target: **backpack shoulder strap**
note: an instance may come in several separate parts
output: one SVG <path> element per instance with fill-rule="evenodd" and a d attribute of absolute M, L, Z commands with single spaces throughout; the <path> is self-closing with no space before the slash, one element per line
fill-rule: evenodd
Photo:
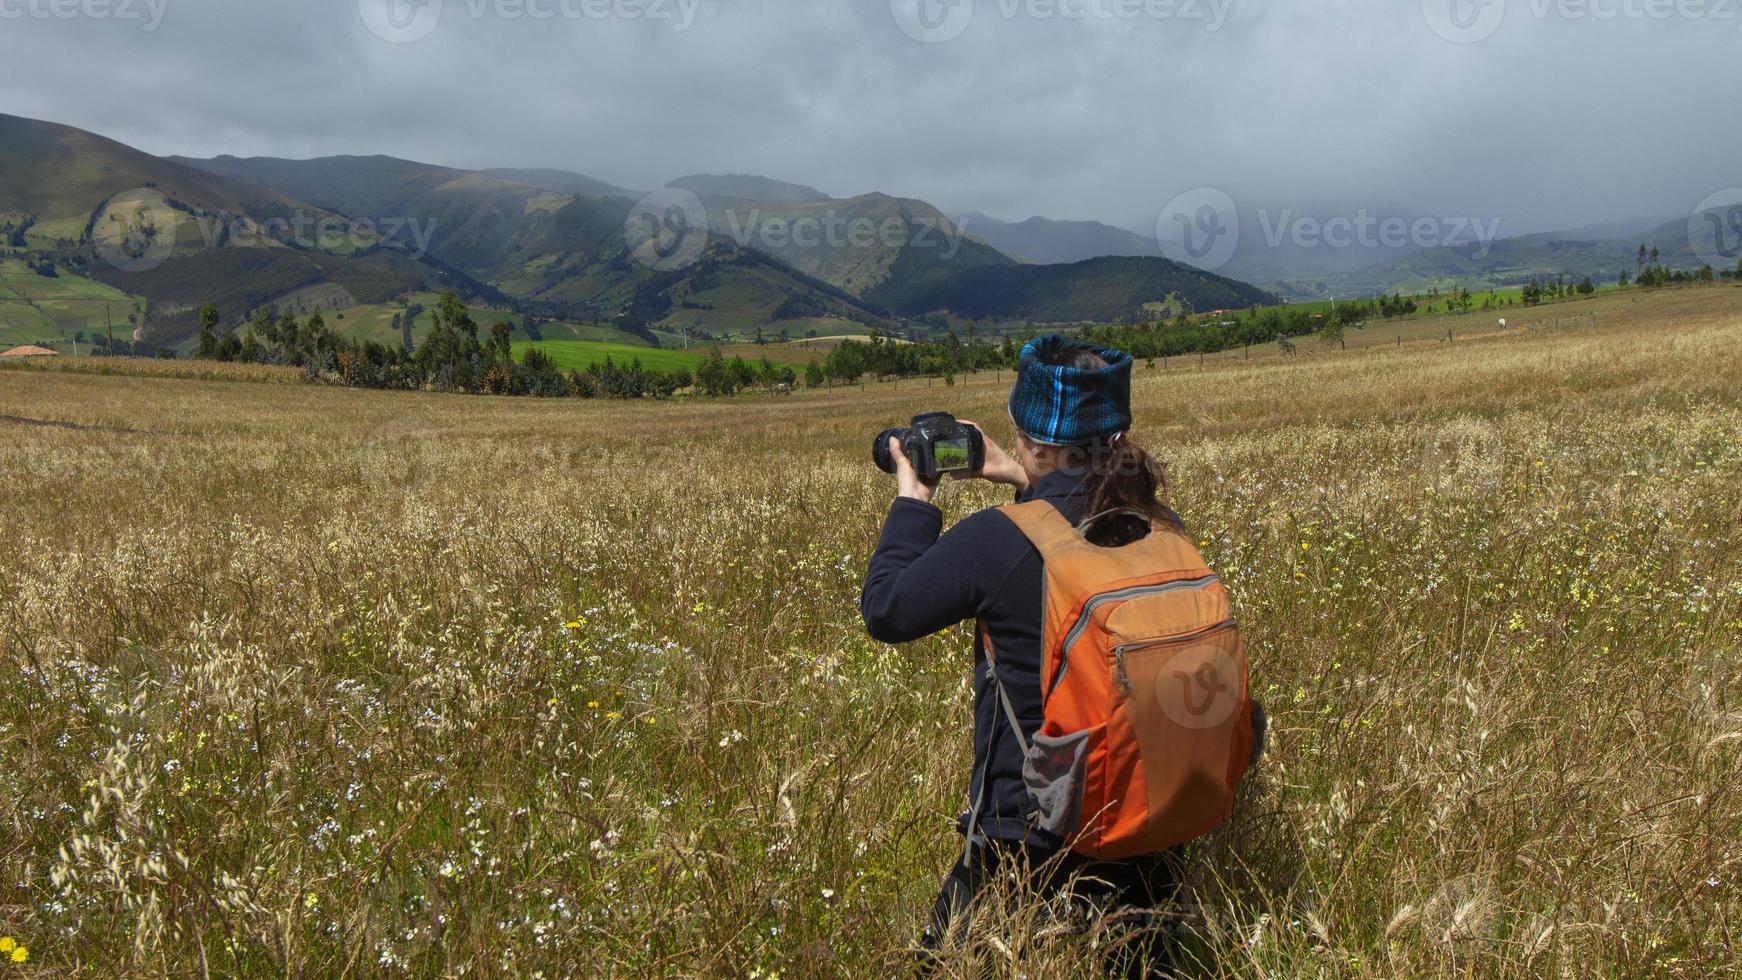
<path fill-rule="evenodd" d="M 1050 560 L 1052 556 L 1068 547 L 1083 544 L 1085 540 L 1075 527 L 1048 501 L 1037 500 L 1003 507 L 998 510 L 1011 520 L 1039 551 L 1043 560 Z"/>

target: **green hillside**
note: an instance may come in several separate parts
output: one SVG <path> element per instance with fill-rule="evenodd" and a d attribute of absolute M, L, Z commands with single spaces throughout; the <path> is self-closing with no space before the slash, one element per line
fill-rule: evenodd
<path fill-rule="evenodd" d="M 877 322 L 883 319 L 831 281 L 810 278 L 717 235 L 695 264 L 660 272 L 630 258 L 624 229 L 633 201 L 563 192 L 486 175 L 383 157 L 336 157 L 305 161 L 221 157 L 185 162 L 236 179 L 249 180 L 344 213 L 378 220 L 411 216 L 419 228 L 430 229 L 430 256 L 502 292 L 502 298 L 538 314 L 572 322 L 621 322 L 633 333 L 651 328 L 716 337 L 746 335 L 760 324 L 802 335 L 828 318 Z M 529 173 L 523 176 L 556 185 L 550 174 Z"/>
<path fill-rule="evenodd" d="M 650 341 L 655 331 L 706 340 L 854 332 L 848 324 L 889 324 L 888 312 L 1083 321 L 1139 316 L 1143 306 L 1176 291 L 1199 310 L 1266 301 L 1269 294 L 1153 258 L 1151 266 L 1083 264 L 1027 267 L 963 231 L 928 203 L 877 193 L 832 200 L 813 188 L 755 177 L 705 175 L 673 182 L 700 195 L 707 212 L 710 244 L 695 264 L 658 272 L 631 257 L 624 229 L 635 202 L 588 193 L 601 189 L 582 175 L 540 171 L 471 172 L 392 158 L 351 156 L 306 160 L 218 158 L 180 161 L 234 180 L 248 181 L 337 212 L 379 221 L 408 219 L 425 234 L 432 260 L 500 294 L 483 298 L 561 321 L 618 324 Z"/>
<path fill-rule="evenodd" d="M 95 134 L 56 124 L 0 114 L 0 207 L 0 217 L 27 215 L 33 219 L 33 239 L 74 243 L 84 236 L 97 209 L 116 194 L 149 187 L 193 213 L 226 212 L 259 220 L 293 217 L 302 204 L 281 194 L 158 158 Z"/>
<path fill-rule="evenodd" d="M 89 279 L 127 297 L 139 331 L 117 329 L 117 338 L 138 339 L 148 348 L 187 344 L 198 330 L 196 310 L 209 301 L 232 323 L 261 305 L 282 305 L 290 309 L 337 309 L 360 302 L 380 301 L 415 288 L 456 284 L 457 280 L 384 248 L 367 229 L 354 229 L 339 214 L 269 189 L 161 159 L 87 132 L 50 123 L 0 115 L 0 230 L 14 255 L 51 263 L 74 283 Z M 100 315 L 82 307 L 44 316 L 90 327 Z"/>
<path fill-rule="evenodd" d="M 62 271 L 52 278 L 42 276 L 21 257 L 0 258 L 0 347 L 45 342 L 68 352 L 81 333 L 88 337 L 106 334 L 112 320 L 118 323 L 115 334 L 124 339 L 130 336 L 133 328 L 128 319 L 144 311 L 142 300 L 90 279 Z"/>
<path fill-rule="evenodd" d="M 710 241 L 695 259 L 669 269 L 649 267 L 646 242 L 625 239 L 634 201 L 590 192 L 620 190 L 578 174 L 555 171 L 474 172 L 387 157 L 159 159 L 78 130 L 6 117 L 0 120 L 0 231 L 32 256 L 50 255 L 66 270 L 142 300 L 140 338 L 150 345 L 188 345 L 197 331 L 196 311 L 209 301 L 231 325 L 264 306 L 299 315 L 321 310 L 338 329 L 359 338 L 394 344 L 391 306 L 427 290 L 456 289 L 475 305 L 563 326 L 545 339 L 674 338 L 681 343 L 793 339 L 895 329 L 894 317 L 1015 318 L 1080 321 L 1124 318 L 1175 292 L 1199 309 L 1267 299 L 1249 287 L 1154 260 L 1155 266 L 1025 266 L 961 231 L 929 203 L 873 193 L 837 201 L 812 188 L 754 177 L 695 177 L 686 181 L 707 200 Z M 285 216 L 344 225 L 364 220 L 376 228 L 314 241 L 258 232 Z M 161 251 L 147 269 L 99 261 L 105 246 L 125 241 Z"/>
<path fill-rule="evenodd" d="M 479 279 L 495 281 L 511 277 L 540 255 L 579 256 L 592 261 L 603 251 L 622 246 L 622 227 L 629 203 L 552 192 L 539 187 L 477 173 L 382 156 L 342 156 L 305 160 L 222 157 L 205 160 L 174 158 L 179 162 L 237 180 L 250 182 L 349 216 L 401 227 L 401 239 L 413 239 L 414 247 L 427 246 L 429 254 Z"/>

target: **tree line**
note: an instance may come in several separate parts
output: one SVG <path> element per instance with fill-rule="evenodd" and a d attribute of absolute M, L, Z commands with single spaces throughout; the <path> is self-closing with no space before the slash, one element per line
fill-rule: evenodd
<path fill-rule="evenodd" d="M 747 390 L 790 391 L 801 383 L 810 388 L 865 378 L 943 377 L 948 383 L 961 373 L 1015 368 L 1022 343 L 1039 331 L 1034 326 L 992 342 L 980 340 L 970 324 L 965 339 L 948 326 L 942 339 L 900 340 L 887 337 L 874 325 L 867 340 L 843 339 L 821 360 L 812 359 L 802 372 L 764 357 L 754 362 L 713 349 L 695 370 L 649 370 L 636 357 L 623 364 L 609 357 L 582 370 L 563 370 L 545 352 L 533 347 L 516 361 L 507 322 L 493 323 L 485 338 L 457 293 L 448 290 L 429 313 L 434 325 L 420 343 L 413 343 L 412 321 L 425 310 L 414 306 L 395 316 L 392 329 L 401 336 L 399 345 L 350 340 L 333 332 L 318 311 L 305 318 L 261 308 L 243 327 L 219 334 L 219 314 L 211 304 L 201 308 L 197 357 L 216 360 L 301 366 L 312 376 L 350 386 L 552 397 L 661 398 L 689 389 L 706 396 L 727 397 Z M 1418 298 L 1396 293 L 1372 299 L 1342 302 L 1320 311 L 1308 306 L 1259 308 L 1195 317 L 1182 306 L 1172 320 L 1084 327 L 1083 337 L 1146 360 L 1211 353 L 1273 342 L 1292 347 L 1291 339 L 1316 333 L 1327 344 L 1341 341 L 1346 327 L 1418 313 Z M 1622 270 L 1618 285 L 1657 286 L 1742 279 L 1742 267 L 1717 273 L 1709 264 L 1697 271 L 1673 270 L 1657 263 L 1658 254 L 1642 247 L 1636 276 Z M 1563 276 L 1547 281 L 1530 280 L 1519 297 L 1524 306 L 1596 292 L 1589 275 L 1573 285 Z M 1466 288 L 1444 295 L 1432 289 L 1425 299 L 1432 305 L 1444 300 L 1448 310 L 1470 310 L 1476 302 Z"/>
<path fill-rule="evenodd" d="M 959 373 L 1014 367 L 1020 347 L 1007 335 L 1000 344 L 979 342 L 971 325 L 966 342 L 951 328 L 941 340 L 902 341 L 886 338 L 876 329 L 872 330 L 868 341 L 844 340 L 838 343 L 820 363 L 813 362 L 806 372 L 807 384 L 814 387 L 830 381 L 852 382 L 866 375 L 888 378 L 900 378 L 917 376 L 942 377 L 951 382 Z"/>
<path fill-rule="evenodd" d="M 209 304 L 202 308 L 196 357 L 221 361 L 286 365 L 304 368 L 313 377 L 353 387 L 552 397 L 665 397 L 694 384 L 689 371 L 659 371 L 644 367 L 636 357 L 625 365 L 610 358 L 581 370 L 563 370 L 543 351 L 531 347 L 518 361 L 513 353 L 509 323 L 494 323 L 485 337 L 457 293 L 445 292 L 430 312 L 432 327 L 419 343 L 412 339 L 411 322 L 422 310 L 414 306 L 395 316 L 392 329 L 402 337 L 398 345 L 346 338 L 332 331 L 319 311 L 303 318 L 262 308 L 242 327 L 220 335 L 218 310 Z"/>
<path fill-rule="evenodd" d="M 729 359 L 716 347 L 697 369 L 655 370 L 643 365 L 638 355 L 623 363 L 610 356 L 581 370 L 564 370 L 545 352 L 533 346 L 516 360 L 508 322 L 493 323 L 485 336 L 456 292 L 445 292 L 429 315 L 433 325 L 421 342 L 413 341 L 412 322 L 426 310 L 414 304 L 395 316 L 391 329 L 401 337 L 398 345 L 352 340 L 334 332 L 318 310 L 305 318 L 261 308 L 242 327 L 220 334 L 218 310 L 209 303 L 199 311 L 200 331 L 194 357 L 218 361 L 285 365 L 303 368 L 314 378 L 353 387 L 548 397 L 665 398 L 688 388 L 712 396 L 730 396 L 749 389 L 790 391 L 800 380 L 794 368 L 764 359 L 752 363 L 737 355 Z"/>

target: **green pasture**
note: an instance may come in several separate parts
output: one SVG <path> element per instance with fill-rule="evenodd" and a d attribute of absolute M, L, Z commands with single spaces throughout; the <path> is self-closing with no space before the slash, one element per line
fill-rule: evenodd
<path fill-rule="evenodd" d="M 693 370 L 703 362 L 706 353 L 695 351 L 666 350 L 615 342 L 546 340 L 514 342 L 513 349 L 516 359 L 524 359 L 527 349 L 537 348 L 565 370 L 584 370 L 590 366 L 604 363 L 608 356 L 615 363 L 626 366 L 638 358 L 643 368 L 660 371 Z"/>
<path fill-rule="evenodd" d="M 47 340 L 69 350 L 74 337 L 81 331 L 88 336 L 105 333 L 107 317 L 114 317 L 117 337 L 126 337 L 132 330 L 126 319 L 140 301 L 120 291 L 83 277 L 62 272 L 54 278 L 40 276 L 20 258 L 2 258 L 0 262 L 0 344 L 6 347 Z"/>

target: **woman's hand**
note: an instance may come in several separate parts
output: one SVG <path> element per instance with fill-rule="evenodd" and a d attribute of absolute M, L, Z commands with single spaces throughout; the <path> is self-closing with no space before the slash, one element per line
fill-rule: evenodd
<path fill-rule="evenodd" d="M 1028 477 L 1022 466 L 997 444 L 991 436 L 978 423 L 966 420 L 960 420 L 965 424 L 970 425 L 981 431 L 985 447 L 985 463 L 978 476 L 993 483 L 1011 486 L 1024 491 L 1028 485 Z"/>
<path fill-rule="evenodd" d="M 889 441 L 890 455 L 895 464 L 898 487 L 898 496 L 915 499 L 923 502 L 930 503 L 936 491 L 936 482 L 922 480 L 902 449 L 900 439 L 892 437 Z"/>

